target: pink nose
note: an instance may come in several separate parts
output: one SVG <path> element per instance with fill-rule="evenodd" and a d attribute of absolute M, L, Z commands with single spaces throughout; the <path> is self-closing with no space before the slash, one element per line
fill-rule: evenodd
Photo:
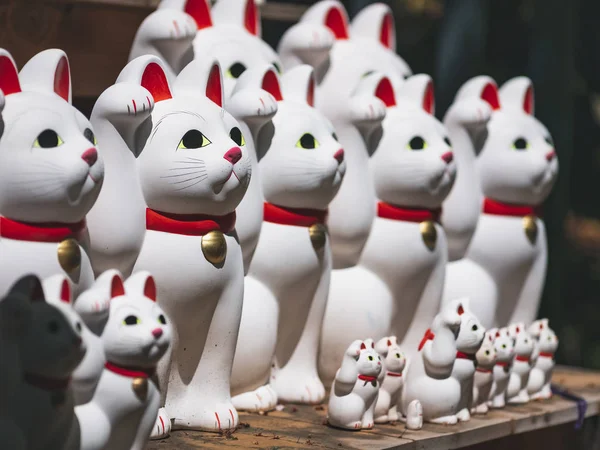
<path fill-rule="evenodd" d="M 448 164 L 453 161 L 453 153 L 451 152 L 445 152 L 445 153 L 441 155 L 442 160 L 443 160 Z"/>
<path fill-rule="evenodd" d="M 338 162 L 340 165 L 344 160 L 344 151 L 343 149 L 339 149 L 339 150 L 335 152 L 333 156 Z"/>
<path fill-rule="evenodd" d="M 242 155 L 241 149 L 238 147 L 233 147 L 225 153 L 224 158 L 232 164 L 235 164 L 241 159 Z"/>
<path fill-rule="evenodd" d="M 556 155 L 554 150 L 550 151 L 545 155 L 546 159 L 549 163 L 551 161 L 555 158 Z"/>
<path fill-rule="evenodd" d="M 81 157 L 86 163 L 90 166 L 94 165 L 98 158 L 97 150 L 94 148 L 90 148 L 83 153 Z"/>
<path fill-rule="evenodd" d="M 152 330 L 152 335 L 157 339 L 161 337 L 163 333 L 163 330 L 160 328 L 154 328 L 156 329 Z"/>

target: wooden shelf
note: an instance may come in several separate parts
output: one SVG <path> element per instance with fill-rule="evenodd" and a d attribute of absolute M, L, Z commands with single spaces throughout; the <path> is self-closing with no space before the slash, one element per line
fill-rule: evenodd
<path fill-rule="evenodd" d="M 568 423 L 571 431 L 577 416 L 576 404 L 555 396 L 552 400 L 535 402 L 522 406 L 512 406 L 502 410 L 490 412 L 487 416 L 474 416 L 471 421 L 454 426 L 426 424 L 422 431 L 406 431 L 404 424 L 386 425 L 376 425 L 373 430 L 356 432 L 334 429 L 324 424 L 326 416 L 326 406 L 318 407 L 298 405 L 286 405 L 282 411 L 271 412 L 267 415 L 251 414 L 241 414 L 240 418 L 243 425 L 234 433 L 227 435 L 189 431 L 175 431 L 170 438 L 160 441 L 150 441 L 147 450 L 233 448 L 237 449 L 262 448 L 318 448 L 376 450 L 390 449 L 413 450 L 419 449 L 434 450 L 458 449 L 512 436 L 533 434 L 537 431 L 543 431 L 548 439 L 553 435 L 545 430 L 560 430 L 564 436 L 566 430 L 551 428 Z M 558 367 L 554 376 L 554 382 L 560 384 L 585 398 L 589 402 L 585 417 L 598 416 L 600 408 L 600 373 L 584 371 L 572 368 Z"/>

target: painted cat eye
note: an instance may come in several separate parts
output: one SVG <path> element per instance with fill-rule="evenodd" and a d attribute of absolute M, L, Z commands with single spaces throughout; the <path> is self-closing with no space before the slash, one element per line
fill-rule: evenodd
<path fill-rule="evenodd" d="M 278 73 L 279 74 L 281 75 L 282 74 L 282 70 L 280 66 L 277 62 L 273 62 L 272 64 L 275 68 Z"/>
<path fill-rule="evenodd" d="M 317 140 L 313 135 L 309 133 L 304 133 L 301 137 L 296 143 L 296 147 L 304 149 L 313 149 L 318 148 L 320 144 Z"/>
<path fill-rule="evenodd" d="M 427 143 L 423 138 L 419 136 L 414 136 L 409 142 L 407 146 L 408 149 L 413 150 L 422 150 L 426 148 L 427 148 Z"/>
<path fill-rule="evenodd" d="M 400 354 L 398 353 L 396 353 L 396 357 L 399 358 L 400 358 Z"/>
<path fill-rule="evenodd" d="M 55 131 L 50 129 L 46 129 L 39 134 L 36 139 L 34 143 L 34 148 L 53 148 L 58 147 L 64 143 L 64 142 L 61 138 Z"/>
<path fill-rule="evenodd" d="M 85 138 L 91 143 L 95 146 L 97 145 L 97 141 L 95 136 L 92 130 L 88 128 L 86 128 L 83 133 Z"/>
<path fill-rule="evenodd" d="M 472 327 L 472 331 L 476 331 L 478 330 L 478 326 L 477 325 L 473 325 Z"/>
<path fill-rule="evenodd" d="M 234 62 L 236 63 L 232 64 L 226 72 L 225 75 L 226 76 L 230 78 L 237 79 L 246 71 L 246 66 L 243 64 L 239 62 Z"/>
<path fill-rule="evenodd" d="M 75 325 L 75 327 L 76 331 L 80 333 L 82 330 L 82 326 L 80 322 L 77 322 Z"/>
<path fill-rule="evenodd" d="M 524 150 L 528 149 L 530 145 L 529 144 L 527 140 L 523 138 L 516 138 L 512 145 L 512 148 L 516 150 Z"/>
<path fill-rule="evenodd" d="M 205 147 L 212 143 L 205 135 L 198 130 L 193 129 L 186 132 L 178 145 L 178 149 L 195 149 Z"/>
<path fill-rule="evenodd" d="M 368 71 L 364 73 L 361 77 L 362 78 L 364 78 L 372 74 L 375 71 Z"/>
<path fill-rule="evenodd" d="M 373 357 L 372 356 L 368 356 L 368 360 L 371 361 L 373 361 Z"/>
<path fill-rule="evenodd" d="M 502 347 L 504 349 L 506 349 L 506 344 L 503 344 Z"/>
<path fill-rule="evenodd" d="M 238 127 L 235 127 L 231 129 L 230 134 L 230 138 L 239 146 L 245 146 L 246 144 L 244 137 L 241 131 Z"/>
<path fill-rule="evenodd" d="M 450 139 L 448 137 L 444 137 L 444 141 L 450 148 L 452 145 Z"/>
<path fill-rule="evenodd" d="M 333 135 L 332 136 L 334 140 L 339 141 L 338 138 L 337 134 L 335 132 L 331 134 Z"/>
<path fill-rule="evenodd" d="M 488 351 L 485 352 L 486 355 L 489 355 L 490 353 L 489 349 Z"/>
<path fill-rule="evenodd" d="M 137 317 L 133 315 L 129 315 L 124 319 L 123 324 L 128 325 L 135 325 L 141 323 L 141 320 Z"/>
<path fill-rule="evenodd" d="M 166 319 L 164 315 L 162 314 L 160 315 L 159 315 L 158 319 L 159 323 L 164 324 L 162 325 L 166 324 Z"/>
<path fill-rule="evenodd" d="M 554 146 L 554 144 L 553 140 L 551 136 L 546 136 L 545 138 L 545 142 L 552 146 Z"/>

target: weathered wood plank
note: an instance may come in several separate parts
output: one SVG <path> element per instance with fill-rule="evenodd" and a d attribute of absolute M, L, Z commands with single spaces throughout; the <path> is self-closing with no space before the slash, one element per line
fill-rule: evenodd
<path fill-rule="evenodd" d="M 493 411 L 486 416 L 474 416 L 471 421 L 454 426 L 426 424 L 423 430 L 417 431 L 406 430 L 403 424 L 378 425 L 371 431 L 352 432 L 335 429 L 325 425 L 326 407 L 319 407 L 300 405 L 286 405 L 283 410 L 264 415 L 254 414 L 241 414 L 241 421 L 247 425 L 226 436 L 212 433 L 175 431 L 169 439 L 150 442 L 146 449 L 153 450 L 211 448 L 317 448 L 357 449 L 446 450 L 467 447 L 492 440 L 525 433 L 535 434 L 539 431 L 575 421 L 577 417 L 577 408 L 575 404 L 560 398 L 554 398 L 548 401 L 533 402 L 522 406 L 512 406 L 500 411 Z M 600 373 L 558 367 L 553 380 L 584 396 L 588 402 L 586 417 L 598 415 L 600 408 Z M 524 442 L 530 439 L 518 439 Z"/>

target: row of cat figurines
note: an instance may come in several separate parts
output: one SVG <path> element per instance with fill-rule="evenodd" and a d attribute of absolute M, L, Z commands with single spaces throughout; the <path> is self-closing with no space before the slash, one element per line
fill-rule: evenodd
<path fill-rule="evenodd" d="M 556 176 L 557 163 L 547 130 L 534 118 L 532 83 L 522 77 L 509 81 L 500 91 L 490 77 L 474 77 L 460 90 L 444 124 L 434 118 L 433 84 L 426 74 L 404 78 L 406 67 L 394 53 L 389 8 L 379 5 L 356 18 L 350 28 L 342 4 L 330 0 L 313 5 L 298 25 L 305 31 L 312 30 L 308 46 L 286 39 L 290 54 L 321 56 L 279 75 L 272 63 L 250 64 L 236 77 L 222 76 L 219 61 L 228 51 L 206 51 L 175 74 L 162 59 L 146 54 L 133 59 L 99 98 L 89 121 L 71 105 L 71 81 L 67 56 L 59 50 L 42 51 L 23 67 L 20 74 L 7 51 L 0 53 L 0 87 L 6 96 L 3 133 L 0 139 L 0 290 L 4 292 L 25 272 L 44 278 L 62 272 L 78 295 L 93 285 L 94 277 L 114 268 L 127 276 L 143 269 L 157 277 L 157 300 L 169 316 L 178 338 L 157 372 L 162 397 L 156 437 L 164 436 L 172 426 L 216 431 L 236 427 L 238 410 L 271 410 L 278 402 L 320 403 L 325 396 L 324 386 L 332 381 L 348 343 L 362 336 L 396 335 L 409 356 L 443 303 L 470 293 L 471 306 L 486 326 L 509 322 L 503 316 L 535 316 L 547 262 L 543 224 L 533 208 L 546 197 Z M 184 14 L 176 27 L 173 21 L 147 19 L 170 40 L 187 25 L 199 29 L 203 15 L 193 17 L 166 7 L 159 14 Z M 184 2 L 189 14 L 209 11 L 193 1 Z M 253 8 L 244 8 L 246 23 L 257 23 Z M 305 32 L 295 35 L 305 45 Z M 327 71 L 316 62 L 328 60 Z"/>
<path fill-rule="evenodd" d="M 558 340 L 547 319 L 535 320 L 527 329 L 523 323 L 516 323 L 504 328 L 486 330 L 469 308 L 468 298 L 450 302 L 435 318 L 431 327 L 426 330 L 415 357 L 408 364 L 395 336 L 385 337 L 375 343 L 372 339 L 356 340 L 345 351 L 342 362 L 331 387 L 328 410 L 328 424 L 334 427 L 351 430 L 372 429 L 375 423 L 405 422 L 407 429 L 417 430 L 422 428 L 424 422 L 450 425 L 470 420 L 472 414 L 487 414 L 489 408 L 498 409 L 508 404 L 524 404 L 532 400 L 550 399 L 552 395 L 550 386 Z"/>

